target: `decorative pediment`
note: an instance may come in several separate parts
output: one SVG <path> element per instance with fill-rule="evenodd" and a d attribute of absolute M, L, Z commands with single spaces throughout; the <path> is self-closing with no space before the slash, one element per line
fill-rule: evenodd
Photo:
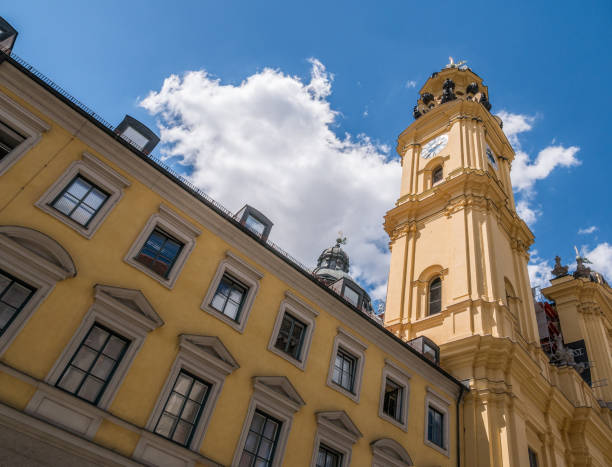
<path fill-rule="evenodd" d="M 299 410 L 305 403 L 305 402 L 294 387 L 290 382 L 289 379 L 283 376 L 258 376 L 253 378 L 254 389 L 263 393 L 275 400 L 288 406 L 294 411 Z"/>
<path fill-rule="evenodd" d="M 342 411 L 331 411 L 329 412 L 319 412 L 316 414 L 317 422 L 319 428 L 330 432 L 331 436 L 337 436 L 353 444 L 360 438 L 363 436 L 346 412 Z"/>
<path fill-rule="evenodd" d="M 121 312 L 124 316 L 136 321 L 150 331 L 162 326 L 164 322 L 143 294 L 138 290 L 117 287 L 98 284 L 94 287 L 96 300 L 101 302 Z"/>
<path fill-rule="evenodd" d="M 0 226 L 0 246 L 4 249 L 8 250 L 15 255 L 22 261 L 30 265 L 37 267 L 52 277 L 56 280 L 62 280 L 76 275 L 76 267 L 69 253 L 56 241 L 50 237 L 38 231 L 26 227 L 18 226 Z"/>
<path fill-rule="evenodd" d="M 391 439 L 383 438 L 384 439 L 379 439 L 371 443 L 373 458 L 373 465 L 376 467 L 398 467 L 413 466 L 413 463 L 409 455 L 403 447 L 397 442 Z"/>
<path fill-rule="evenodd" d="M 193 357 L 203 360 L 208 364 L 224 375 L 227 375 L 240 367 L 238 363 L 218 337 L 214 336 L 209 336 L 185 334 L 179 335 L 179 346 L 190 353 Z"/>

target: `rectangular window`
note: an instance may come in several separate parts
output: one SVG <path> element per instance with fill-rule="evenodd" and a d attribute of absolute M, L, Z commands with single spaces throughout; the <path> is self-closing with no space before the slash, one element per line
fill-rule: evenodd
<path fill-rule="evenodd" d="M 180 444 L 188 447 L 206 401 L 211 385 L 198 378 L 195 377 L 181 369 L 169 397 L 163 409 L 155 429 L 156 433 Z"/>
<path fill-rule="evenodd" d="M 342 462 L 342 455 L 334 450 L 322 444 L 319 447 L 316 464 L 316 467 L 340 467 Z"/>
<path fill-rule="evenodd" d="M 262 467 L 271 466 L 274 456 L 275 450 L 279 435 L 281 426 L 281 422 L 261 411 L 256 410 L 253 416 L 242 455 L 239 464 L 240 467 Z"/>
<path fill-rule="evenodd" d="M 0 121 L 0 160 L 6 156 L 22 142 L 27 138 L 4 123 Z"/>
<path fill-rule="evenodd" d="M 444 414 L 432 407 L 430 405 L 428 408 L 428 440 L 431 442 L 444 449 L 444 435 L 443 437 L 444 429 Z"/>
<path fill-rule="evenodd" d="M 87 226 L 94 216 L 102 207 L 109 197 L 109 194 L 105 192 L 81 176 L 79 175 L 73 179 L 70 183 L 55 199 L 51 204 L 55 209 L 68 217 L 83 226 Z"/>
<path fill-rule="evenodd" d="M 529 463 L 529 467 L 538 467 L 538 463 L 537 456 L 536 452 L 530 448 L 528 448 Z"/>
<path fill-rule="evenodd" d="M 98 324 L 94 324 L 73 356 L 57 382 L 56 386 L 96 405 L 122 358 L 129 344 L 129 340 Z"/>
<path fill-rule="evenodd" d="M 0 334 L 1 336 L 11 323 L 27 303 L 35 292 L 36 289 L 8 274 L 0 269 Z"/>
<path fill-rule="evenodd" d="M 211 303 L 212 307 L 235 321 L 238 321 L 243 301 L 249 289 L 228 275 L 224 274 L 218 286 Z"/>
<path fill-rule="evenodd" d="M 344 296 L 349 302 L 355 306 L 358 306 L 360 294 L 350 287 L 346 286 L 345 285 L 344 292 Z"/>
<path fill-rule="evenodd" d="M 289 314 L 285 312 L 275 344 L 276 348 L 286 353 L 297 360 L 299 360 L 304 336 L 307 326 L 303 323 Z"/>
<path fill-rule="evenodd" d="M 339 348 L 336 355 L 333 374 L 332 381 L 352 393 L 354 389 L 354 384 L 356 364 L 356 358 Z"/>
<path fill-rule="evenodd" d="M 387 415 L 398 421 L 401 421 L 402 411 L 403 387 L 399 385 L 387 378 L 386 380 L 383 407 L 383 412 Z"/>
<path fill-rule="evenodd" d="M 146 266 L 154 272 L 162 277 L 167 278 L 172 268 L 184 245 L 180 242 L 164 232 L 160 228 L 155 228 L 151 233 L 138 254 L 135 259 L 142 264 Z"/>
<path fill-rule="evenodd" d="M 245 222 L 245 226 L 255 233 L 260 236 L 262 236 L 265 230 L 266 226 L 261 222 L 257 219 L 251 215 L 248 215 L 246 220 Z"/>

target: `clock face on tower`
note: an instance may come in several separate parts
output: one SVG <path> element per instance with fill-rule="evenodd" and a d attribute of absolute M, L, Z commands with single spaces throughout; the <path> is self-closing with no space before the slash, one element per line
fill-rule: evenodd
<path fill-rule="evenodd" d="M 430 141 L 422 147 L 421 155 L 424 159 L 428 159 L 437 155 L 447 145 L 448 141 L 448 134 L 444 134 L 437 137 Z"/>

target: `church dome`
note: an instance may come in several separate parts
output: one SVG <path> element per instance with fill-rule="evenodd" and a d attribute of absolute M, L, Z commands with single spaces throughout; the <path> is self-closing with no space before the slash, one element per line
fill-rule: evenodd
<path fill-rule="evenodd" d="M 341 245 L 345 243 L 346 239 L 342 238 L 338 238 L 335 245 L 324 250 L 320 255 L 317 261 L 317 266 L 312 273 L 318 278 L 326 282 L 333 282 L 344 277 L 351 279 L 348 273 L 350 264 L 349 258 L 345 251 L 342 249 Z"/>

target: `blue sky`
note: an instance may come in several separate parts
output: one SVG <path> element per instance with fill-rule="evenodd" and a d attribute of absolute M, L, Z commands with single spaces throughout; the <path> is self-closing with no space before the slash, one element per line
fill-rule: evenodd
<path fill-rule="evenodd" d="M 127 112 L 156 130 L 159 122 L 167 128 L 157 152 L 188 173 L 207 191 L 234 212 L 248 201 L 272 217 L 275 224 L 273 239 L 308 264 L 334 239 L 338 227 L 350 238 L 346 248 L 353 260 L 353 272 L 377 297 L 383 297 L 386 241 L 381 228 L 382 217 L 399 193 L 399 186 L 383 187 L 396 171 L 394 144 L 398 134 L 412 122 L 411 110 L 427 77 L 447 64 L 449 55 L 464 60 L 488 84 L 493 113 L 504 111 L 516 124 L 515 144 L 532 167 L 528 188 L 517 193 L 534 213 L 530 226 L 536 236 L 531 272 L 540 282 L 557 253 L 569 264 L 575 244 L 611 279 L 612 273 L 612 210 L 609 206 L 612 152 L 609 146 L 611 95 L 612 2 L 589 2 L 579 9 L 575 2 L 361 2 L 211 1 L 49 2 L 22 1 L 4 4 L 0 14 L 20 32 L 14 51 L 112 123 L 118 123 Z M 550 147 L 573 152 L 566 166 L 534 165 L 539 152 Z M 294 171 L 296 164 L 302 170 L 284 184 L 278 174 Z M 171 75 L 178 75 L 172 89 L 162 86 Z M 187 82 L 185 72 L 205 70 L 206 74 L 193 74 Z M 222 151 L 210 143 L 222 139 Z M 228 113 L 241 114 L 237 123 Z M 329 180 L 323 172 L 331 165 Z M 177 148 L 189 155 L 180 157 Z"/>

